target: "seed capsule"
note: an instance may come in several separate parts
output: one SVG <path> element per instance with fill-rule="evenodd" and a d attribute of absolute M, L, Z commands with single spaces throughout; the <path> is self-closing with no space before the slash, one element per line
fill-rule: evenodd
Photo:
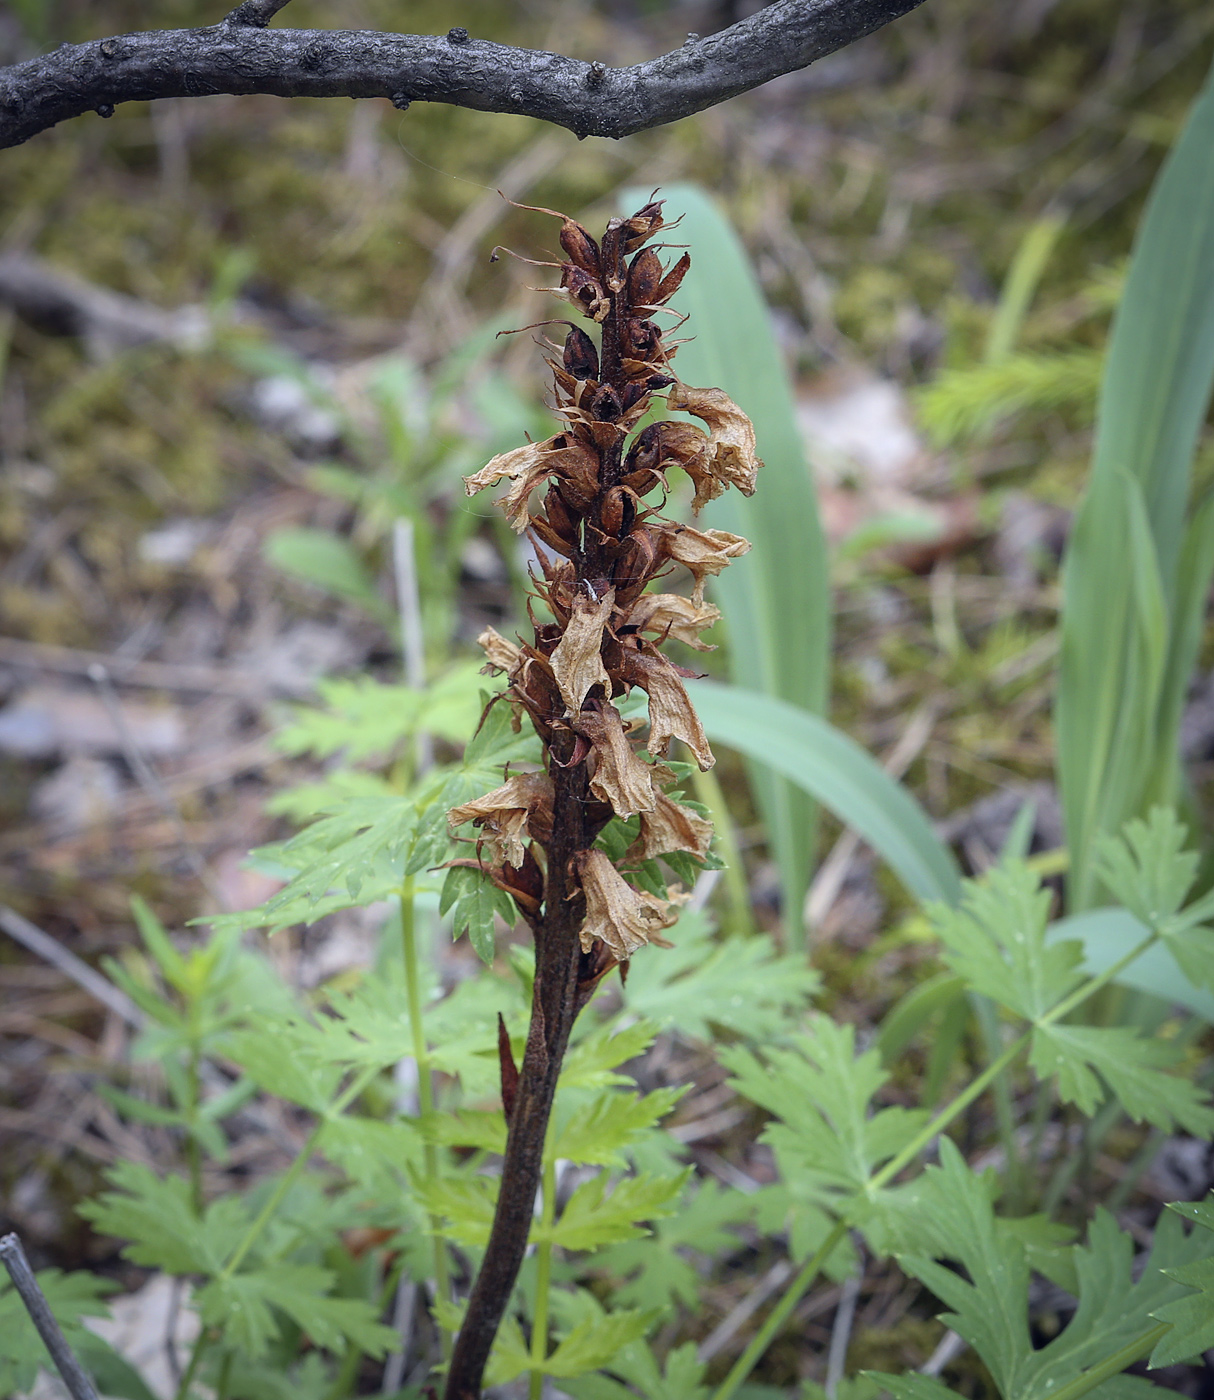
<path fill-rule="evenodd" d="M 597 379 L 599 372 L 599 360 L 596 348 L 589 336 L 576 327 L 571 327 L 564 346 L 563 361 L 566 370 L 578 380 Z"/>
<path fill-rule="evenodd" d="M 629 269 L 628 289 L 630 300 L 634 306 L 646 306 L 651 304 L 663 277 L 663 267 L 658 254 L 651 249 L 646 248 L 639 252 L 633 260 Z"/>
<path fill-rule="evenodd" d="M 598 245 L 582 226 L 570 219 L 563 224 L 559 237 L 561 245 L 572 263 L 596 279 L 601 276 L 601 263 Z"/>

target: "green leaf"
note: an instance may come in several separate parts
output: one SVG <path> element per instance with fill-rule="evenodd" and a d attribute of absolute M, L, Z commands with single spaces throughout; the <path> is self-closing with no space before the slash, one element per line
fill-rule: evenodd
<path fill-rule="evenodd" d="M 705 913 L 682 914 L 674 936 L 674 947 L 632 961 L 623 997 L 629 1012 L 656 1027 L 677 1029 L 682 1035 L 710 1044 L 720 1027 L 748 1040 L 767 1040 L 783 1032 L 791 1016 L 798 1015 L 821 982 L 802 955 L 780 956 L 768 935 L 714 939 Z"/>
<path fill-rule="evenodd" d="M 487 1243 L 495 1209 L 498 1186 L 498 1180 L 480 1176 L 457 1177 L 449 1175 L 441 1178 L 427 1178 L 415 1177 L 413 1183 L 414 1195 L 428 1213 L 442 1222 L 442 1234 L 460 1244 L 480 1248 Z M 533 1226 L 532 1239 L 536 1236 Z"/>
<path fill-rule="evenodd" d="M 334 1351 L 349 1343 L 373 1357 L 380 1357 L 400 1342 L 395 1330 L 378 1323 L 375 1306 L 363 1299 L 329 1296 L 335 1277 L 332 1271 L 319 1266 L 292 1262 L 269 1266 L 213 1280 L 197 1296 L 197 1304 L 203 1323 L 222 1328 L 226 1340 L 234 1343 L 254 1361 L 264 1356 L 280 1329 L 274 1313 L 285 1314 L 319 1347 Z"/>
<path fill-rule="evenodd" d="M 947 1400 L 956 1400 L 957 1393 L 936 1379 L 913 1372 L 897 1374 L 871 1370 L 866 1370 L 861 1374 L 877 1382 L 897 1400 Z"/>
<path fill-rule="evenodd" d="M 220 1269 L 227 1254 L 237 1244 L 248 1221 L 243 1202 L 235 1196 L 220 1197 L 208 1207 L 201 1218 L 193 1210 L 188 1182 L 180 1176 L 159 1177 L 142 1164 L 122 1162 L 107 1170 L 106 1177 L 113 1189 L 78 1207 L 78 1211 L 99 1232 L 131 1241 L 122 1251 L 133 1263 L 159 1268 L 171 1274 L 214 1273 Z"/>
<path fill-rule="evenodd" d="M 546 1153 L 550 1158 L 622 1168 L 626 1163 L 624 1149 L 633 1144 L 670 1112 L 686 1091 L 686 1085 L 659 1089 L 643 1096 L 608 1089 L 583 1103 L 562 1123 Z"/>
<path fill-rule="evenodd" d="M 1029 1061 L 1040 1078 L 1056 1078 L 1060 1098 L 1074 1103 L 1089 1117 L 1104 1096 L 1096 1076 L 1097 1071 L 1130 1119 L 1170 1131 L 1178 1125 L 1202 1138 L 1214 1131 L 1214 1109 L 1209 1106 L 1208 1095 L 1188 1080 L 1163 1072 L 1178 1063 L 1181 1053 L 1159 1040 L 1143 1038 L 1130 1027 L 1101 1028 L 1057 1023 L 1033 1029 Z"/>
<path fill-rule="evenodd" d="M 742 688 L 703 681 L 691 683 L 689 693 L 711 741 L 727 745 L 785 777 L 818 800 L 858 834 L 890 865 L 911 893 L 922 899 L 935 899 L 954 904 L 960 896 L 960 878 L 956 863 L 913 797 L 853 740 L 818 716 L 779 699 Z"/>
<path fill-rule="evenodd" d="M 1165 925 L 1181 907 L 1196 875 L 1199 859 L 1198 853 L 1185 850 L 1187 831 L 1172 809 L 1158 806 L 1152 809 L 1146 821 L 1138 819 L 1128 822 L 1119 836 L 1101 832 L 1097 839 L 1097 873 L 1114 897 L 1150 928 L 1157 929 Z"/>
<path fill-rule="evenodd" d="M 1060 778 L 1071 863 L 1068 895 L 1073 912 L 1090 907 L 1099 895 L 1091 864 L 1096 833 L 1115 830 L 1156 800 L 1173 801 L 1178 792 L 1177 731 L 1181 702 L 1193 657 L 1198 593 L 1211 562 L 1211 544 L 1185 531 L 1185 513 L 1194 449 L 1204 421 L 1214 374 L 1214 172 L 1207 157 L 1214 140 L 1214 83 L 1211 79 L 1194 105 L 1184 130 L 1157 178 L 1137 235 L 1126 287 L 1114 321 L 1100 397 L 1091 479 L 1070 538 L 1063 576 L 1063 630 L 1056 718 Z"/>
<path fill-rule="evenodd" d="M 754 1198 L 739 1191 L 725 1190 L 708 1177 L 698 1189 L 680 1202 L 676 1212 L 657 1221 L 653 1237 L 611 1245 L 596 1256 L 593 1266 L 622 1281 L 612 1287 L 612 1298 L 621 1305 L 666 1310 L 678 1302 L 691 1309 L 697 1305 L 700 1289 L 700 1274 L 684 1254 L 690 1252 L 710 1258 L 735 1251 L 741 1242 L 727 1228 L 751 1220 L 755 1210 Z"/>
<path fill-rule="evenodd" d="M 785 1180 L 802 1180 L 819 1203 L 837 1202 L 837 1196 L 862 1191 L 875 1171 L 911 1141 L 928 1116 L 926 1112 L 887 1108 L 872 1114 L 871 1102 L 888 1078 L 875 1047 L 856 1056 L 854 1027 L 818 1015 L 811 1019 L 808 1030 L 793 1037 L 790 1046 L 754 1052 L 737 1046 L 720 1052 L 720 1060 L 734 1074 L 731 1083 L 739 1094 L 769 1110 L 778 1121 L 766 1128 L 762 1138 L 772 1144 Z"/>
<path fill-rule="evenodd" d="M 623 1026 L 613 1022 L 597 1027 L 574 1043 L 563 1062 L 559 1083 L 560 1089 L 583 1088 L 600 1088 L 612 1085 L 627 1085 L 633 1082 L 629 1076 L 612 1072 L 618 1066 L 643 1054 L 653 1042 L 657 1028 L 649 1021 L 635 1021 Z"/>
<path fill-rule="evenodd" d="M 453 867 L 448 870 L 440 901 L 440 914 L 451 913 L 453 934 L 457 939 L 466 931 L 476 955 L 487 965 L 493 961 L 496 951 L 496 931 L 495 916 L 500 917 L 511 928 L 517 920 L 517 911 L 512 900 L 477 869 L 466 867 Z"/>
<path fill-rule="evenodd" d="M 599 1369 L 609 1364 L 625 1346 L 641 1339 L 654 1322 L 654 1314 L 641 1311 L 621 1310 L 608 1313 L 598 1318 L 587 1318 L 577 1324 L 547 1358 L 542 1368 L 546 1374 L 559 1378 L 568 1378 Z"/>
<path fill-rule="evenodd" d="M 1164 1270 L 1170 1280 L 1197 1291 L 1157 1308 L 1152 1314 L 1157 1320 L 1172 1323 L 1173 1330 L 1162 1339 L 1150 1359 L 1150 1367 L 1159 1367 L 1194 1358 L 1214 1345 L 1214 1239 L 1201 1231 L 1214 1231 L 1214 1193 L 1201 1202 L 1172 1203 L 1167 1209 L 1200 1227 L 1192 1232 L 1190 1243 L 1202 1252 L 1203 1256 Z"/>
<path fill-rule="evenodd" d="M 471 660 L 449 668 L 424 689 L 386 683 L 367 675 L 323 679 L 316 685 L 323 705 L 293 707 L 293 720 L 275 736 L 275 747 L 286 753 L 328 757 L 342 750 L 351 763 L 375 756 L 387 757 L 412 735 L 424 730 L 454 743 L 464 743 L 476 727 L 484 705 L 481 694 L 484 684 L 479 663 Z"/>
<path fill-rule="evenodd" d="M 991 869 L 980 881 L 964 881 L 964 895 L 959 909 L 935 905 L 929 911 L 933 927 L 945 946 L 944 962 L 974 990 L 1029 1021 L 1036 1021 L 1083 980 L 1081 947 L 1072 941 L 1048 943 L 1045 936 L 1051 897 L 1039 878 L 1023 861 L 1011 860 Z"/>
<path fill-rule="evenodd" d="M 975 1348 L 1006 1400 L 1043 1400 L 1150 1330 L 1152 1313 L 1179 1297 L 1181 1287 L 1164 1273 L 1190 1263 L 1203 1251 L 1185 1238 L 1180 1223 L 1162 1216 L 1145 1268 L 1134 1270 L 1133 1243 L 1106 1211 L 1097 1211 L 1086 1246 L 1073 1249 L 1079 1304 L 1068 1326 L 1047 1345 L 1035 1349 L 1029 1328 L 1028 1301 L 1029 1266 L 1023 1241 L 1009 1222 L 996 1221 L 991 1204 L 991 1184 L 968 1169 L 951 1140 L 941 1138 L 941 1166 L 928 1168 L 908 1192 L 915 1209 L 907 1214 L 921 1247 L 899 1257 L 904 1269 L 923 1281 L 953 1310 L 941 1318 Z M 1144 1388 L 1125 1377 L 1107 1394 L 1126 1397 Z M 961 1264 L 967 1277 L 938 1263 L 941 1258 Z"/>
<path fill-rule="evenodd" d="M 366 1117 L 345 1114 L 326 1118 L 315 1149 L 378 1200 L 387 1200 L 399 1194 L 402 1180 L 410 1169 L 420 1169 L 423 1159 L 423 1140 L 414 1124 L 402 1119 L 386 1122 Z"/>
<path fill-rule="evenodd" d="M 314 1023 L 297 1016 L 265 1017 L 257 1027 L 233 1032 L 223 1042 L 224 1053 L 243 1068 L 248 1077 L 266 1091 L 318 1114 L 326 1112 L 347 1069 L 360 1061 L 360 1046 L 342 1022 L 328 1019 Z"/>
<path fill-rule="evenodd" d="M 1209 964 L 1211 936 L 1203 927 L 1167 937 L 1163 944 L 1154 944 L 1116 975 L 1115 982 L 1184 1006 L 1214 1025 L 1214 996 L 1194 985 Z M 1047 935 L 1049 941 L 1077 941 L 1083 946 L 1085 969 L 1089 975 L 1099 974 L 1120 960 L 1147 937 L 1150 930 L 1125 909 L 1104 907 L 1067 918 L 1051 925 Z M 1192 972 L 1177 963 L 1182 956 L 1190 958 Z"/>
<path fill-rule="evenodd" d="M 642 1338 L 620 1349 L 607 1364 L 607 1369 L 632 1384 L 630 1389 L 605 1375 L 585 1375 L 564 1380 L 561 1387 L 579 1400 L 635 1400 L 638 1393 L 648 1400 L 706 1400 L 708 1389 L 702 1383 L 705 1365 L 698 1361 L 696 1344 L 689 1341 L 669 1352 L 661 1369 L 650 1345 Z"/>
<path fill-rule="evenodd" d="M 32 1389 L 39 1368 L 50 1368 L 50 1358 L 18 1295 L 5 1274 L 0 1282 L 0 1394 L 11 1395 Z M 36 1278 L 57 1321 L 70 1345 L 83 1352 L 82 1343 L 89 1335 L 80 1323 L 83 1317 L 109 1317 L 109 1310 L 101 1297 L 118 1288 L 114 1282 L 83 1271 L 65 1273 L 57 1269 L 38 1271 Z"/>
<path fill-rule="evenodd" d="M 695 335 L 679 348 L 679 375 L 686 383 L 721 387 L 752 417 L 764 466 L 755 495 L 747 500 L 731 490 L 704 510 L 705 524 L 743 535 L 754 547 L 713 582 L 726 618 L 730 674 L 763 694 L 817 715 L 825 711 L 829 688 L 832 605 L 826 547 L 784 357 L 773 335 L 770 312 L 749 259 L 730 225 L 707 192 L 689 184 L 664 188 L 667 217 L 682 216 L 678 237 L 690 245 L 693 264 L 675 300 L 679 309 L 690 314 Z M 787 926 L 798 929 L 814 844 L 815 808 L 805 789 L 784 780 L 788 775 L 751 765 L 752 784 L 780 870 Z M 630 190 L 623 198 L 642 201 L 649 195 Z"/>
<path fill-rule="evenodd" d="M 301 527 L 283 527 L 270 532 L 265 539 L 263 551 L 267 560 L 291 576 L 360 605 L 383 623 L 392 622 L 392 611 L 376 591 L 375 584 L 359 555 L 347 539 L 323 530 Z"/>
<path fill-rule="evenodd" d="M 592 1250 L 601 1246 L 639 1237 L 647 1232 L 641 1224 L 673 1212 L 691 1169 L 686 1172 L 673 1177 L 630 1176 L 619 1180 L 611 1192 L 607 1193 L 608 1173 L 604 1172 L 578 1187 L 570 1198 L 558 1220 L 550 1227 L 538 1223 L 531 1229 L 532 1242 L 547 1240 L 565 1249 Z"/>

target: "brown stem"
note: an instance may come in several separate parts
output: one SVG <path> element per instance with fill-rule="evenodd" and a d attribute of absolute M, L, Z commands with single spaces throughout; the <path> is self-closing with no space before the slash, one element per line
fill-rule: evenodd
<path fill-rule="evenodd" d="M 536 964 L 531 1021 L 509 1128 L 493 1227 L 452 1357 L 445 1390 L 445 1400 L 474 1400 L 480 1393 L 484 1367 L 524 1257 L 541 1174 L 546 1133 L 560 1069 L 578 1007 L 576 996 L 581 953 L 579 935 L 586 908 L 579 888 L 569 880 L 571 858 L 593 839 L 584 818 L 588 774 L 583 763 L 565 768 L 555 762 L 550 766 L 555 790 L 553 837 L 549 847 L 544 916 L 536 934 Z M 573 739 L 568 730 L 554 736 L 554 748 L 559 738 Z"/>

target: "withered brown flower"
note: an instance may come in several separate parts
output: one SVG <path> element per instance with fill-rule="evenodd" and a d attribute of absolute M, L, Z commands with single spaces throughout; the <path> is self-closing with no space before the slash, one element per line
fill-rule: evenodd
<path fill-rule="evenodd" d="M 597 329 L 597 339 L 570 323 L 562 345 L 551 344 L 556 413 L 565 426 L 551 437 L 501 454 L 465 480 L 468 494 L 508 481 L 500 505 L 516 530 L 531 533 L 540 566 L 534 589 L 554 620 L 536 623 L 533 641 L 519 645 L 488 628 L 480 636 L 491 669 L 507 673 L 507 698 L 530 717 L 546 747 L 548 775 L 516 775 L 497 791 L 453 811 L 451 819 L 478 823 L 491 861 L 520 867 L 527 843 L 538 843 L 550 869 L 554 854 L 536 834 L 535 803 L 542 787 L 545 824 L 559 836 L 565 818 L 557 773 L 580 772 L 579 844 L 561 898 L 567 904 L 580 893 L 588 911 L 580 939 L 587 952 L 597 939 L 620 962 L 638 945 L 637 922 L 657 915 L 628 913 L 618 886 L 611 883 L 594 837 L 612 817 L 641 819 L 641 832 L 629 851 L 630 861 L 648 860 L 677 851 L 705 857 L 712 831 L 703 816 L 667 797 L 672 771 L 638 757 L 639 746 L 661 759 L 678 739 L 704 769 L 715 760 L 683 680 L 692 675 L 662 653 L 670 638 L 701 651 L 712 649 L 702 635 L 721 615 L 704 597 L 705 582 L 750 548 L 742 536 L 694 527 L 660 515 L 669 470 L 681 468 L 695 484 L 694 512 L 731 486 L 752 495 L 759 466 L 754 430 L 744 412 L 720 389 L 680 384 L 656 316 L 678 288 L 691 262 L 685 253 L 668 272 L 649 242 L 664 226 L 661 202 L 654 201 L 626 220 L 613 220 L 600 243 L 571 218 L 561 215 L 560 295 Z M 648 694 L 648 733 L 634 735 L 615 705 L 635 687 Z M 668 410 L 690 414 L 703 425 L 671 419 L 634 431 L 663 392 Z M 692 594 L 649 590 L 674 565 L 691 574 Z M 585 872 L 596 872 L 593 901 Z"/>
<path fill-rule="evenodd" d="M 477 1395 L 486 1358 L 525 1250 L 552 1099 L 573 1020 L 606 974 L 674 925 L 684 895 L 676 885 L 654 894 L 655 860 L 704 861 L 713 835 L 709 821 L 671 795 L 676 773 L 662 761 L 675 739 L 685 744 L 702 770 L 715 761 L 683 681 L 697 674 L 677 664 L 661 649 L 672 639 L 700 651 L 711 649 L 701 636 L 721 615 L 704 597 L 706 581 L 750 548 L 738 534 L 692 527 L 662 515 L 671 469 L 683 470 L 695 486 L 694 513 L 730 486 L 751 495 L 760 464 L 750 421 L 722 390 L 679 384 L 658 318 L 691 265 L 686 253 L 668 271 L 651 242 L 666 225 L 656 199 L 626 219 L 612 219 L 600 241 L 562 214 L 559 292 L 594 333 L 570 323 L 562 344 L 550 343 L 558 433 L 500 455 L 466 480 L 468 494 L 508 481 L 500 507 L 535 547 L 530 637 L 515 642 L 488 628 L 479 637 L 490 671 L 507 677 L 502 698 L 532 723 L 544 747 L 544 773 L 515 774 L 494 791 L 449 813 L 453 829 L 470 822 L 480 830 L 476 862 L 487 878 L 510 895 L 535 934 L 536 960 L 531 1022 L 522 1066 L 516 1071 L 507 1041 L 501 1058 L 508 1136 L 495 1221 L 448 1372 L 447 1394 L 457 1400 Z M 616 706 L 637 688 L 648 695 L 648 723 L 626 720 Z M 619 832 L 604 834 L 615 819 L 640 824 L 618 867 L 607 850 L 620 851 Z M 688 413 L 700 423 L 669 419 L 637 429 L 664 392 L 670 411 Z M 691 575 L 691 596 L 675 592 L 682 568 Z"/>

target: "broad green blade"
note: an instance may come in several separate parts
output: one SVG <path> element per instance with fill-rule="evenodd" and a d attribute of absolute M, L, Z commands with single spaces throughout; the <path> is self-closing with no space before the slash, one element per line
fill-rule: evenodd
<path fill-rule="evenodd" d="M 1214 73 L 1156 181 L 1138 234 L 1122 301 L 1115 317 L 1101 390 L 1091 480 L 1078 512 L 1064 571 L 1061 663 L 1056 713 L 1059 774 L 1071 859 L 1068 899 L 1073 913 L 1089 907 L 1101 897 L 1091 873 L 1091 845 L 1098 832 L 1115 830 L 1156 801 L 1176 801 L 1179 772 L 1176 755 L 1181 702 L 1195 654 L 1193 641 L 1204 604 L 1195 594 L 1208 574 L 1214 512 L 1202 510 L 1191 527 L 1185 523 L 1192 462 L 1214 380 Z"/>
<path fill-rule="evenodd" d="M 1070 856 L 1068 898 L 1072 913 L 1089 907 L 1098 896 L 1092 872 L 1093 844 L 1101 831 L 1115 831 L 1142 810 L 1152 782 L 1156 744 L 1156 718 L 1168 641 L 1167 617 L 1156 558 L 1141 493 L 1135 480 L 1123 472 L 1108 486 L 1093 487 L 1083 502 L 1073 529 L 1064 572 L 1065 603 L 1058 693 L 1055 710 L 1057 764 Z"/>
<path fill-rule="evenodd" d="M 1084 945 L 1086 971 L 1098 975 L 1128 953 L 1147 936 L 1149 929 L 1126 909 L 1110 907 L 1092 910 L 1055 922 L 1047 930 L 1047 940 L 1052 943 L 1066 939 L 1076 939 Z M 1120 985 L 1151 994 L 1171 1003 L 1183 1006 L 1214 1025 L 1214 994 L 1195 986 L 1185 975 L 1166 946 L 1157 942 L 1113 979 Z"/>
<path fill-rule="evenodd" d="M 1183 531 L 1192 459 L 1214 381 L 1214 71 L 1157 178 L 1136 237 L 1124 294 L 1114 319 L 1098 409 L 1092 488 L 1127 470 L 1140 482 L 1164 578 L 1165 595 L 1170 602 Z"/>
<path fill-rule="evenodd" d="M 692 339 L 679 348 L 675 369 L 686 384 L 722 387 L 752 418 L 764 466 L 754 498 L 746 499 L 731 489 L 701 512 L 704 524 L 745 536 L 752 544 L 752 551 L 715 579 L 715 596 L 725 615 L 730 675 L 737 683 L 821 715 L 828 697 L 831 608 L 827 554 L 818 514 L 816 495 L 795 416 L 787 368 L 772 330 L 770 313 L 749 260 L 730 224 L 706 192 L 690 184 L 661 189 L 667 219 L 683 215 L 671 242 L 688 245 L 693 265 L 673 304 L 689 316 L 686 332 Z M 755 793 L 779 869 L 789 932 L 800 929 L 802 907 L 811 869 L 815 833 L 814 804 L 803 792 L 767 771 L 751 769 Z M 630 190 L 623 196 L 631 208 L 648 199 L 649 191 Z"/>
<path fill-rule="evenodd" d="M 888 775 L 860 745 L 825 720 L 776 698 L 738 687 L 710 682 L 691 682 L 688 689 L 709 738 L 765 766 L 826 806 L 844 823 L 855 830 L 896 873 L 911 893 L 923 900 L 936 899 L 955 905 L 960 897 L 960 876 L 952 854 L 934 833 L 927 817 L 907 790 Z"/>

